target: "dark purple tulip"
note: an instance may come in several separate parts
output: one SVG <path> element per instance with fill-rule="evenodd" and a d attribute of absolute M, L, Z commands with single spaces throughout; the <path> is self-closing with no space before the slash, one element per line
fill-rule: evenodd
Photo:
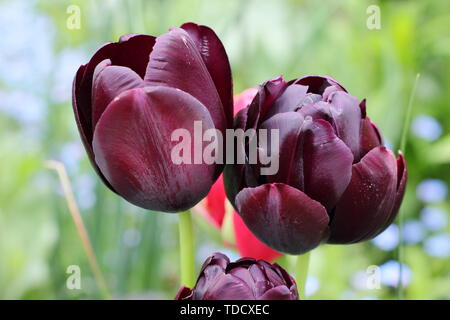
<path fill-rule="evenodd" d="M 179 291 L 175 299 L 178 300 L 298 300 L 298 294 L 295 280 L 282 268 L 276 264 L 271 264 L 263 260 L 257 260 L 250 258 L 243 258 L 231 263 L 228 257 L 220 253 L 214 253 L 204 263 L 194 288 L 190 289 L 186 287 L 182 287 Z"/>
<path fill-rule="evenodd" d="M 323 242 L 338 244 L 349 244 L 371 239 L 387 228 L 396 216 L 404 194 L 407 176 L 406 164 L 401 152 L 397 160 L 392 152 L 383 146 L 380 132 L 374 123 L 367 117 L 365 100 L 360 102 L 332 78 L 311 75 L 285 83 L 282 76 L 268 81 L 259 87 L 257 95 L 249 106 L 239 112 L 235 119 L 235 127 L 243 129 L 279 129 L 280 146 L 279 155 L 279 171 L 273 175 L 260 175 L 260 164 L 228 165 L 225 170 L 225 182 L 227 195 L 251 231 L 262 241 L 275 250 L 293 254 L 305 253 Z M 270 145 L 265 152 L 270 155 Z"/>
<path fill-rule="evenodd" d="M 171 160 L 171 150 L 178 142 L 171 142 L 171 132 L 181 127 L 192 133 L 194 121 L 202 121 L 203 131 L 214 128 L 224 132 L 232 123 L 233 112 L 231 71 L 226 53 L 220 40 L 210 28 L 192 23 L 187 23 L 178 28 L 172 28 L 169 32 L 158 37 L 139 34 L 123 35 L 118 42 L 105 44 L 96 52 L 88 63 L 79 68 L 73 83 L 73 107 L 80 134 L 91 163 L 105 184 L 112 190 L 134 204 L 147 209 L 171 212 L 189 209 L 205 196 L 224 167 L 212 164 L 188 164 L 176 165 Z"/>

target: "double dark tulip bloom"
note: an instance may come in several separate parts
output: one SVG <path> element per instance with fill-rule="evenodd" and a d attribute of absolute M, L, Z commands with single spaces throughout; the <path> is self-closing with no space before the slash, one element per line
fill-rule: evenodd
<path fill-rule="evenodd" d="M 381 135 L 375 124 L 367 117 L 365 100 L 359 102 L 331 77 L 308 76 L 286 82 L 280 77 L 268 81 L 258 88 L 258 92 L 250 105 L 238 113 L 234 122 L 235 128 L 248 129 L 267 129 L 270 137 L 270 129 L 279 129 L 279 170 L 275 175 L 260 175 L 260 164 L 227 165 L 224 176 L 227 195 L 250 230 L 263 242 L 275 250 L 293 254 L 305 253 L 322 243 L 347 244 L 368 240 L 382 232 L 395 218 L 403 197 L 407 178 L 406 163 L 401 153 L 397 160 L 393 153 L 382 145 Z M 271 153 L 270 144 L 265 151 L 261 145 L 259 152 Z M 238 148 L 248 153 L 248 143 Z"/>
<path fill-rule="evenodd" d="M 79 68 L 73 83 L 73 107 L 80 134 L 92 164 L 104 183 L 111 189 L 135 205 L 148 209 L 169 212 L 174 212 L 189 209 L 206 196 L 212 185 L 223 169 L 223 165 L 207 164 L 174 164 L 171 158 L 171 149 L 177 142 L 171 142 L 171 134 L 175 129 L 182 128 L 193 134 L 194 121 L 202 121 L 203 132 L 208 129 L 218 129 L 224 134 L 225 129 L 231 126 L 233 117 L 231 72 L 227 56 L 222 44 L 214 32 L 209 27 L 188 23 L 156 38 L 150 35 L 134 34 L 122 36 L 118 42 L 105 44 L 96 52 L 88 63 Z"/>
<path fill-rule="evenodd" d="M 282 268 L 276 264 L 271 264 L 263 260 L 257 260 L 249 258 L 243 258 L 235 262 L 231 263 L 228 257 L 220 253 L 215 253 L 205 261 L 203 265 L 195 287 L 191 289 L 184 287 L 180 289 L 175 299 L 178 300 L 297 300 L 298 296 L 297 287 L 294 279 Z"/>
<path fill-rule="evenodd" d="M 279 148 L 259 145 L 259 155 L 279 155 L 279 171 L 272 175 L 261 175 L 262 162 L 227 165 L 224 176 L 226 193 L 246 225 L 263 243 L 280 252 L 299 254 L 309 251 L 323 242 L 343 244 L 368 240 L 380 233 L 394 220 L 403 198 L 407 177 L 406 164 L 402 154 L 396 159 L 393 153 L 383 146 L 380 132 L 367 116 L 365 100 L 360 102 L 330 77 L 309 76 L 286 82 L 280 76 L 261 85 L 249 106 L 239 112 L 234 119 L 234 129 L 269 129 L 279 129 Z M 225 129 L 233 127 L 232 79 L 228 58 L 221 42 L 210 28 L 192 23 L 187 23 L 158 37 L 136 34 L 122 36 L 118 42 L 105 44 L 93 56 L 87 64 L 80 67 L 73 82 L 73 109 L 82 140 L 95 170 L 109 188 L 133 204 L 148 209 L 169 212 L 176 212 L 189 209 L 205 197 L 223 169 L 223 165 L 206 163 L 176 164 L 171 157 L 173 148 L 180 142 L 171 140 L 175 129 L 186 129 L 195 139 L 194 122 L 201 121 L 202 137 L 205 130 L 216 129 L 226 136 Z M 249 141 L 242 141 L 236 149 L 249 153 Z M 237 264 L 251 267 L 251 263 L 246 260 Z M 191 144 L 191 154 L 195 153 L 196 142 Z M 201 141 L 202 151 L 208 142 Z"/>

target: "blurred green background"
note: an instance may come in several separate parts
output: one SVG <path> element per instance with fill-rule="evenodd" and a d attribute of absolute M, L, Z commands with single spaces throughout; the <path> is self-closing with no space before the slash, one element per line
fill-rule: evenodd
<path fill-rule="evenodd" d="M 437 0 L 417 1 L 377 1 L 347 0 L 343 1 L 259 0 L 239 1 L 187 0 L 175 1 L 153 0 L 106 0 L 102 1 L 62 0 L 0 0 L 0 164 L 0 299 L 96 299 L 101 297 L 67 206 L 55 171 L 45 168 L 45 160 L 53 159 L 65 164 L 83 218 L 108 286 L 114 298 L 172 299 L 178 288 L 178 244 L 176 215 L 146 212 L 127 203 L 105 188 L 90 166 L 79 138 L 71 108 L 71 82 L 76 71 L 103 42 L 115 41 L 124 33 L 146 33 L 158 35 L 187 21 L 210 25 L 223 41 L 233 69 L 235 94 L 281 73 L 288 79 L 312 73 L 333 75 L 357 98 L 367 98 L 368 114 L 381 128 L 388 146 L 397 151 L 408 102 L 417 72 L 421 74 L 413 104 L 413 114 L 406 151 L 410 177 L 406 197 L 402 207 L 403 233 L 400 242 L 398 224 L 393 225 L 373 241 L 349 246 L 322 246 L 313 252 L 307 291 L 310 299 L 396 299 L 399 271 L 396 251 L 400 243 L 403 249 L 404 296 L 408 299 L 450 299 L 450 237 L 448 184 L 450 176 L 450 2 Z M 224 251 L 234 259 L 239 255 L 207 235 L 197 226 L 197 259 L 199 264 L 214 251 Z M 69 290 L 66 286 L 69 265 L 80 265 L 82 278 L 81 290 Z M 380 266 L 381 289 L 367 289 L 367 268 L 372 265 Z M 67 28 L 69 5 L 79 5 L 81 16 L 80 30 Z M 379 5 L 382 28 L 370 30 L 366 24 L 372 13 L 366 10 L 371 5 Z"/>

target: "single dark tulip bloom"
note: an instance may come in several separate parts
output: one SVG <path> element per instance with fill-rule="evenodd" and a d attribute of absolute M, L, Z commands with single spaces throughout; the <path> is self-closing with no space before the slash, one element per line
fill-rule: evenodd
<path fill-rule="evenodd" d="M 282 268 L 276 264 L 271 264 L 263 260 L 257 260 L 250 258 L 243 258 L 231 263 L 228 257 L 220 253 L 214 253 L 204 263 L 194 288 L 190 289 L 186 287 L 182 287 L 175 298 L 177 300 L 298 300 L 298 296 L 297 287 L 294 279 Z"/>
<path fill-rule="evenodd" d="M 377 127 L 366 115 L 366 100 L 360 102 L 331 77 L 325 77 L 312 75 L 286 82 L 280 77 L 268 81 L 259 87 L 258 93 L 250 105 L 237 114 L 234 127 L 244 129 L 270 129 L 279 129 L 280 146 L 279 153 L 279 171 L 273 175 L 260 175 L 260 164 L 227 165 L 224 175 L 227 195 L 250 230 L 263 242 L 275 250 L 292 254 L 302 254 L 314 248 L 323 242 L 338 244 L 349 244 L 371 239 L 387 228 L 395 218 L 404 194 L 407 176 L 406 164 L 402 153 L 396 159 L 393 153 L 382 145 L 382 137 Z M 270 144 L 267 150 L 259 150 L 270 154 Z M 245 151 L 247 146 L 240 146 Z"/>
<path fill-rule="evenodd" d="M 172 28 L 169 32 L 158 37 L 140 34 L 123 35 L 118 42 L 105 44 L 95 53 L 88 63 L 79 68 L 73 83 L 73 109 L 80 134 L 90 160 L 98 175 L 109 188 L 133 204 L 151 210 L 174 212 L 189 209 L 205 196 L 224 167 L 212 164 L 174 164 L 171 160 L 171 150 L 178 142 L 171 142 L 171 133 L 178 128 L 185 128 L 193 135 L 194 121 L 202 121 L 203 131 L 214 128 L 222 131 L 231 126 L 233 116 L 231 71 L 226 53 L 220 40 L 210 28 L 192 23 L 187 23 L 178 28 Z"/>

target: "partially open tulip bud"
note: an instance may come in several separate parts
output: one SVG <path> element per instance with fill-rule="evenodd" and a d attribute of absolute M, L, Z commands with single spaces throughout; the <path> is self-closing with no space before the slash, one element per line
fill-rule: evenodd
<path fill-rule="evenodd" d="M 275 174 L 267 175 L 261 174 L 262 163 L 228 165 L 225 171 L 225 183 L 227 195 L 250 230 L 262 241 L 270 247 L 279 251 L 294 254 L 304 253 L 324 242 L 341 244 L 354 243 L 371 239 L 387 228 L 396 216 L 403 197 L 407 178 L 406 164 L 402 154 L 396 159 L 393 153 L 382 145 L 381 135 L 375 124 L 367 117 L 365 100 L 359 102 L 331 77 L 308 76 L 288 82 L 279 77 L 268 81 L 262 85 L 250 106 L 239 112 L 235 119 L 235 129 L 268 129 L 268 136 L 274 128 L 279 133 L 279 148 L 259 146 L 261 154 L 276 153 L 279 157 L 279 169 Z M 239 148 L 247 152 L 249 142 Z"/>
<path fill-rule="evenodd" d="M 94 168 L 107 186 L 133 204 L 147 209 L 172 212 L 189 209 L 205 196 L 223 169 L 223 165 L 209 164 L 203 162 L 176 164 L 171 158 L 172 148 L 179 143 L 173 140 L 172 133 L 177 129 L 184 129 L 193 135 L 194 121 L 201 121 L 203 132 L 208 129 L 216 129 L 223 133 L 232 123 L 233 114 L 231 73 L 228 59 L 222 44 L 214 32 L 209 27 L 188 23 L 156 38 L 149 35 L 134 34 L 122 36 L 118 42 L 105 44 L 96 52 L 88 63 L 79 68 L 73 83 L 73 107 L 77 124 L 88 155 Z"/>
<path fill-rule="evenodd" d="M 195 287 L 191 289 L 184 287 L 180 289 L 175 299 L 178 300 L 298 300 L 298 294 L 295 280 L 282 268 L 276 264 L 271 264 L 262 260 L 256 260 L 249 258 L 243 258 L 235 262 L 231 263 L 227 256 L 220 253 L 215 253 L 205 261 L 202 268 Z"/>

